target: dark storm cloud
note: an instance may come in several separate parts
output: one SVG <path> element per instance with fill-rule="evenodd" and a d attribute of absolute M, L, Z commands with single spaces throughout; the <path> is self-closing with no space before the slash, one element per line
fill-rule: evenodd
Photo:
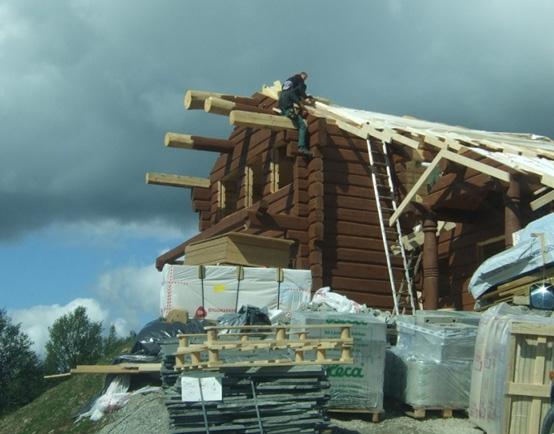
<path fill-rule="evenodd" d="M 109 219 L 144 223 L 159 216 L 174 224 L 195 223 L 186 190 L 143 185 L 144 171 L 155 171 L 207 176 L 213 155 L 168 149 L 161 147 L 166 130 L 225 138 L 230 129 L 225 118 L 182 110 L 182 99 L 185 88 L 248 94 L 299 69 L 311 72 L 309 86 L 314 94 L 325 95 L 344 105 L 397 114 L 403 114 L 482 129 L 531 132 L 553 136 L 554 31 L 550 25 L 554 4 L 548 1 L 474 1 L 458 2 L 430 1 L 298 1 L 277 2 L 255 1 L 71 1 L 11 0 L 0 4 L 0 241 L 54 222 Z"/>

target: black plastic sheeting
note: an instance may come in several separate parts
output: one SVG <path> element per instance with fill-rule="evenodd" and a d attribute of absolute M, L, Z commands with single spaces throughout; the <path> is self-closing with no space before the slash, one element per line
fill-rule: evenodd
<path fill-rule="evenodd" d="M 223 326 L 260 325 L 272 325 L 265 308 L 261 309 L 254 306 L 248 305 L 246 306 L 242 306 L 237 313 L 233 313 L 225 314 L 218 318 L 218 326 Z"/>
<path fill-rule="evenodd" d="M 159 344 L 160 340 L 175 337 L 179 334 L 199 334 L 204 333 L 203 321 L 192 319 L 187 323 L 173 322 L 171 323 L 158 319 L 146 324 L 138 334 L 137 339 L 131 350 L 132 355 L 137 355 L 158 356 L 161 348 Z"/>

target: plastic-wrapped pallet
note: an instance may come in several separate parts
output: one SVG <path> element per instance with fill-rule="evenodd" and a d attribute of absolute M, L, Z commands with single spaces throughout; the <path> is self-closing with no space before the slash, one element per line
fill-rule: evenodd
<path fill-rule="evenodd" d="M 224 313 L 236 312 L 243 305 L 252 305 L 260 308 L 265 307 L 290 312 L 309 302 L 311 287 L 311 274 L 309 270 L 282 269 L 227 266 L 205 266 L 173 265 L 165 264 L 162 273 L 162 285 L 160 297 L 160 303 L 161 313 L 164 317 L 171 309 L 185 309 L 193 314 L 201 305 L 207 311 L 207 319 L 216 319 Z"/>
<path fill-rule="evenodd" d="M 387 394 L 415 408 L 443 408 L 462 409 L 468 407 L 472 363 L 477 327 L 463 323 L 427 323 L 419 325 L 408 319 L 397 321 L 398 335 L 398 344 L 387 351 L 385 389 Z"/>
<path fill-rule="evenodd" d="M 471 420 L 489 434 L 539 434 L 541 421 L 550 406 L 550 380 L 548 376 L 550 370 L 554 370 L 554 318 L 545 317 L 551 313 L 537 312 L 530 314 L 517 307 L 513 307 L 503 303 L 488 310 L 482 315 L 475 347 L 475 355 L 472 372 L 469 414 Z"/>
<path fill-rule="evenodd" d="M 331 398 L 329 405 L 332 408 L 355 409 L 363 409 L 372 410 L 377 413 L 383 411 L 383 384 L 386 342 L 386 324 L 371 314 L 350 314 L 331 312 L 300 311 L 293 313 L 291 324 L 323 324 L 327 323 L 352 324 L 352 336 L 354 341 L 353 354 L 354 363 L 350 365 L 329 366 L 327 370 L 331 384 L 330 394 Z M 310 336 L 325 338 L 339 338 L 339 330 L 316 330 L 310 330 Z"/>

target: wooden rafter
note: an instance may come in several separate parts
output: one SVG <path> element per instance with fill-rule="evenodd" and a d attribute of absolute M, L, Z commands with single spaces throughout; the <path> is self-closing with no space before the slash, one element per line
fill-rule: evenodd
<path fill-rule="evenodd" d="M 554 190 L 551 190 L 551 191 L 530 202 L 530 208 L 534 211 L 554 201 Z"/>
<path fill-rule="evenodd" d="M 169 132 L 165 134 L 164 142 L 165 146 L 174 148 L 200 150 L 224 153 L 232 153 L 234 149 L 234 144 L 229 140 L 188 135 Z"/>
<path fill-rule="evenodd" d="M 263 128 L 273 130 L 296 129 L 292 121 L 288 117 L 274 115 L 241 111 L 232 111 L 229 115 L 229 121 L 232 126 L 240 126 L 256 128 Z"/>
<path fill-rule="evenodd" d="M 461 155 L 455 153 L 445 149 L 443 149 L 443 158 L 447 159 L 451 161 L 476 170 L 480 172 L 484 173 L 501 181 L 506 183 L 510 183 L 510 174 L 505 171 L 491 166 Z"/>
<path fill-rule="evenodd" d="M 148 172 L 146 175 L 146 183 L 149 184 L 161 185 L 179 187 L 190 188 L 199 187 L 206 188 L 210 187 L 210 180 L 206 178 L 195 177 L 170 174 Z"/>
<path fill-rule="evenodd" d="M 399 217 L 406 208 L 412 201 L 416 195 L 419 190 L 427 180 L 434 170 L 447 151 L 443 149 L 438 153 L 426 169 L 412 188 L 406 195 L 401 203 L 393 214 L 389 220 L 389 226 L 393 226 L 396 222 Z"/>

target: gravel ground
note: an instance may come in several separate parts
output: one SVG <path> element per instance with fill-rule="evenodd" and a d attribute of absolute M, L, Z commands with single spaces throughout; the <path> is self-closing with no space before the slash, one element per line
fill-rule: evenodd
<path fill-rule="evenodd" d="M 378 423 L 374 423 L 359 419 L 348 420 L 344 418 L 331 420 L 336 427 L 334 434 L 435 434 L 483 434 L 483 432 L 475 427 L 469 420 L 461 418 L 454 418 L 444 419 L 440 418 L 423 420 L 418 420 L 405 416 L 399 416 L 386 419 Z"/>
<path fill-rule="evenodd" d="M 484 434 L 465 418 L 454 418 L 446 419 L 438 418 L 423 420 L 418 420 L 396 413 L 390 412 L 385 420 L 378 423 L 373 423 L 356 416 L 352 418 L 348 414 L 331 420 L 335 427 L 334 434 L 479 434 Z M 97 434 L 169 434 L 169 418 L 164 404 L 162 391 L 145 395 L 139 395 L 132 397 L 126 406 L 108 416 L 110 422 L 101 429 Z"/>
<path fill-rule="evenodd" d="M 143 395 L 132 396 L 127 405 L 108 416 L 112 421 L 102 428 L 97 434 L 167 434 L 169 431 L 169 417 L 165 405 L 162 391 Z"/>

